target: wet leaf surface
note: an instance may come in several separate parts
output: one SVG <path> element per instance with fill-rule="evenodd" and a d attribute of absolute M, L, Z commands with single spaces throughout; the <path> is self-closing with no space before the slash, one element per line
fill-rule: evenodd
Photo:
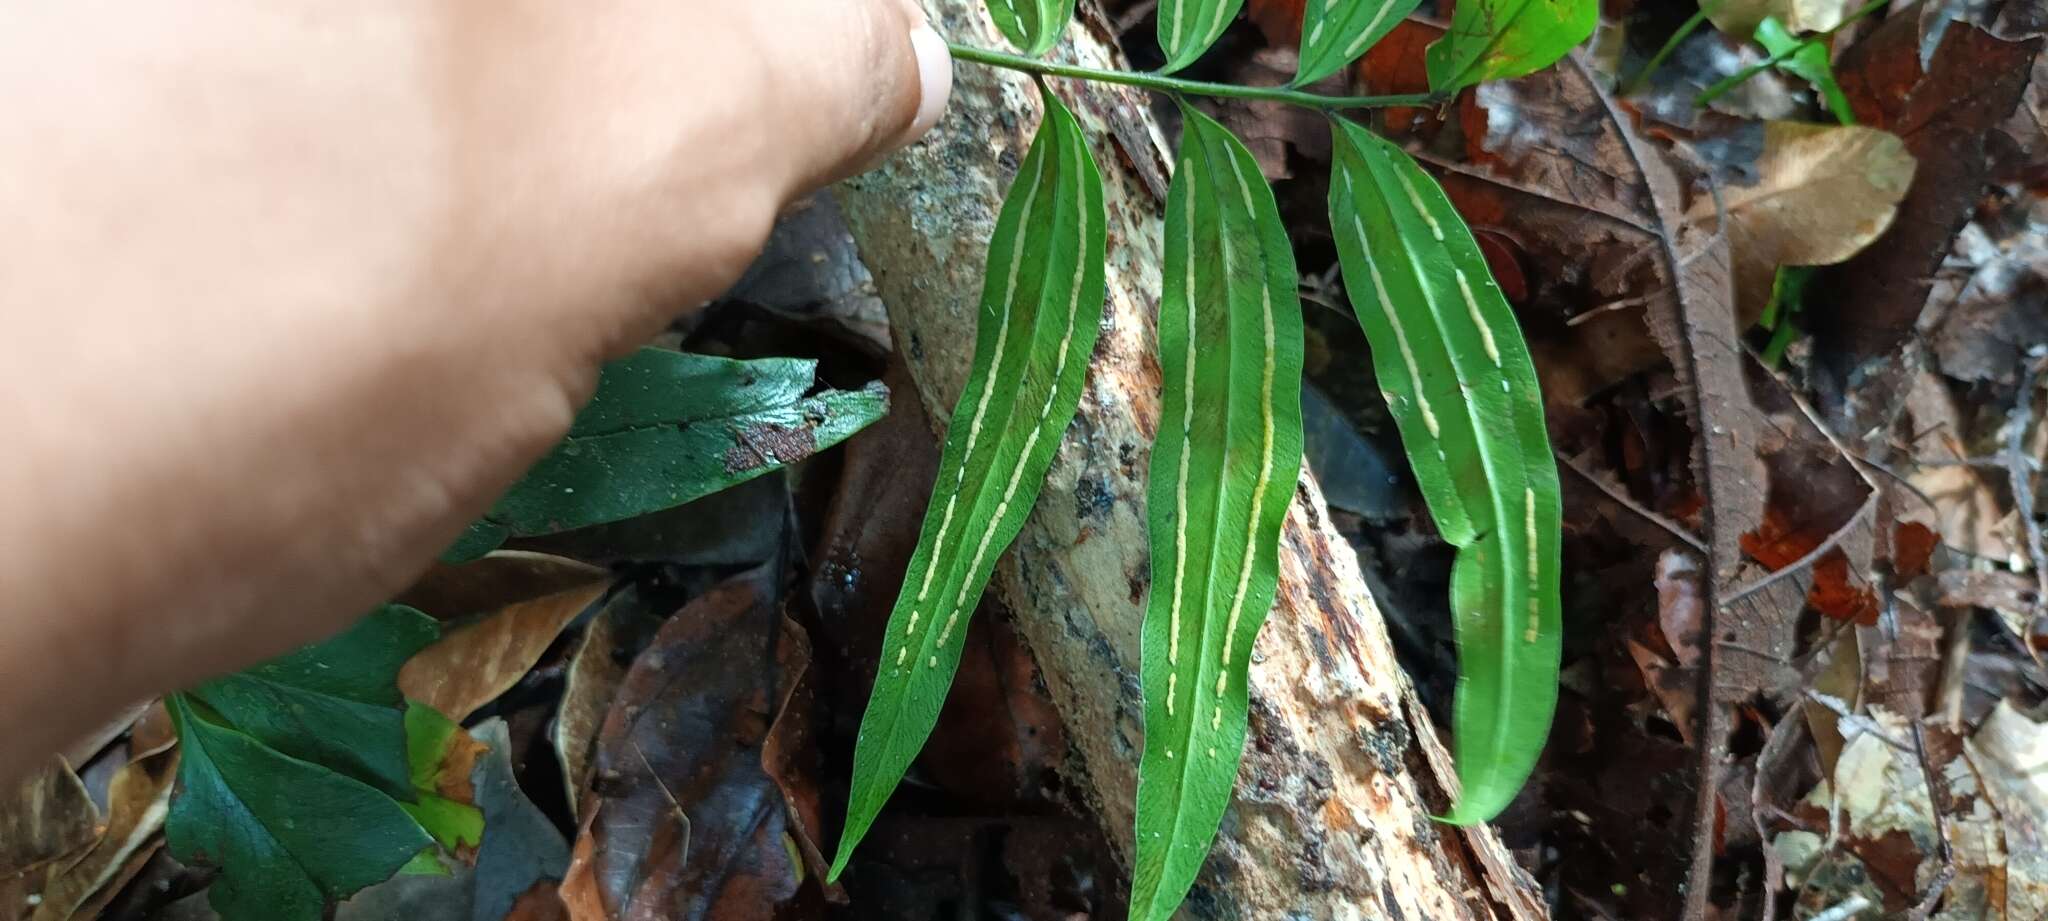
<path fill-rule="evenodd" d="M 674 616 L 625 676 L 598 740 L 587 827 L 579 837 L 578 852 L 588 840 L 589 896 L 615 921 L 652 921 L 674 917 L 734 919 L 772 918 L 799 894 L 800 884 L 811 871 L 786 842 L 792 824 L 782 789 L 763 764 L 763 751 L 778 720 L 807 718 L 786 709 L 809 664 L 808 640 L 781 616 L 784 576 L 780 565 L 768 565 L 721 584 Z"/>

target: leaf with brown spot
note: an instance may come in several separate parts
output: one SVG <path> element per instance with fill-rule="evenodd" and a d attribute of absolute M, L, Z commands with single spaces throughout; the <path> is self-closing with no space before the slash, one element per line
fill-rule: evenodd
<path fill-rule="evenodd" d="M 443 557 L 446 562 L 462 562 L 483 555 L 511 537 L 539 536 L 625 520 L 679 506 L 806 458 L 851 436 L 886 411 L 887 393 L 876 384 L 856 391 L 825 390 L 807 396 L 815 387 L 815 361 L 783 358 L 745 361 L 645 347 L 604 367 L 592 399 L 578 414 L 565 440 L 531 467 Z"/>

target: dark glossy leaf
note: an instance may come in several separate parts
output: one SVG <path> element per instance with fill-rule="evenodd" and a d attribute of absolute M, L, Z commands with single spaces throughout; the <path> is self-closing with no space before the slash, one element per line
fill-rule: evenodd
<path fill-rule="evenodd" d="M 433 641 L 439 632 L 436 622 L 412 608 L 387 604 L 340 636 L 261 665 L 201 685 L 188 693 L 206 704 L 232 728 L 279 752 L 334 769 L 400 798 L 409 798 L 412 790 L 407 760 L 404 701 L 396 686 L 396 676 L 404 661 Z"/>
<path fill-rule="evenodd" d="M 1501 810 L 1522 786 L 1542 749 L 1555 705 L 1561 644 L 1560 585 L 1561 506 L 1558 481 L 1534 367 L 1513 313 L 1491 277 L 1477 243 L 1436 182 L 1399 148 L 1350 122 L 1338 120 L 1331 197 L 1332 224 L 1348 292 L 1372 348 L 1376 373 L 1427 504 L 1445 540 L 1460 549 L 1452 571 L 1451 606 L 1462 668 L 1452 719 L 1462 793 L 1448 821 L 1483 822 Z"/>
<path fill-rule="evenodd" d="M 578 415 L 566 440 L 525 474 L 442 558 L 449 563 L 477 559 L 507 538 L 537 536 L 619 521 L 672 508 L 807 458 L 839 442 L 883 415 L 888 395 L 878 385 L 856 391 L 825 391 L 806 397 L 815 385 L 815 361 L 783 358 L 746 361 L 648 348 L 606 366 L 593 399 Z"/>
<path fill-rule="evenodd" d="M 454 828 L 460 810 L 427 800 L 415 785 L 406 714 L 395 676 L 405 661 L 436 638 L 438 625 L 408 606 L 384 605 L 340 636 L 169 698 L 183 753 L 179 769 L 180 789 L 165 829 L 175 857 L 220 866 L 212 901 L 225 920 L 319 918 L 325 904 L 390 876 L 434 841 L 407 810 L 420 809 L 443 830 Z"/>
<path fill-rule="evenodd" d="M 181 738 L 179 788 L 165 829 L 169 848 L 181 861 L 213 864 L 222 870 L 211 885 L 210 902 L 224 921 L 319 921 L 327 904 L 390 877 L 432 842 L 430 837 L 389 795 L 328 768 L 286 755 L 229 726 L 197 700 L 176 694 L 168 700 Z"/>
<path fill-rule="evenodd" d="M 1278 584 L 1278 536 L 1297 483 L 1303 448 L 1300 390 L 1303 364 L 1303 331 L 1295 260 L 1272 193 L 1245 146 L 1210 117 L 1184 105 L 1181 156 L 1169 193 L 1158 351 L 1164 386 L 1161 426 L 1151 459 L 1148 524 L 1153 578 L 1142 633 L 1145 745 L 1139 771 L 1131 914 L 1133 921 L 1166 921 L 1180 905 L 1204 862 L 1232 793 L 1246 734 L 1249 667 L 1254 638 L 1270 612 Z"/>
<path fill-rule="evenodd" d="M 927 738 L 937 718 L 961 655 L 970 616 L 1000 556 L 1022 527 L 1079 402 L 1105 299 L 1106 206 L 1101 177 L 1076 119 L 1050 92 L 1043 94 L 1046 115 L 995 226 L 979 318 L 974 363 L 947 436 L 936 487 L 905 582 L 887 629 L 879 673 L 858 739 L 848 817 L 831 874 L 836 876 Z"/>

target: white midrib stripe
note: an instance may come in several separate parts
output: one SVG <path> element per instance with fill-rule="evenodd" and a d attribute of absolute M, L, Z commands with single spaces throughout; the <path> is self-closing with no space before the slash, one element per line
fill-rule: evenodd
<path fill-rule="evenodd" d="M 1260 474 L 1253 495 L 1245 542 L 1245 553 L 1226 626 L 1224 647 L 1218 663 L 1219 673 L 1215 694 L 1220 698 L 1226 690 L 1236 631 L 1248 592 L 1248 584 L 1258 557 L 1256 543 L 1265 496 L 1271 484 L 1275 446 L 1275 421 L 1272 403 L 1275 380 L 1276 333 L 1271 284 L 1263 277 L 1260 284 L 1264 341 L 1261 370 L 1261 416 L 1263 435 Z M 1256 221 L 1257 208 L 1240 162 L 1232 151 L 1230 162 L 1248 217 Z M 1220 724 L 1222 705 L 1218 700 L 1212 719 L 1212 731 Z M 1226 241 L 1225 248 L 1227 270 L 1230 249 Z M 1221 238 L 1228 240 L 1227 227 Z"/>
<path fill-rule="evenodd" d="M 1540 581 L 1538 577 L 1540 566 L 1537 520 L 1536 497 L 1532 487 L 1525 485 L 1525 539 L 1528 544 L 1527 575 L 1530 586 L 1528 607 L 1528 622 L 1524 637 L 1525 643 L 1533 644 L 1539 639 L 1541 622 L 1540 593 Z"/>
<path fill-rule="evenodd" d="M 938 638 L 938 646 L 945 646 L 963 608 L 974 572 L 978 571 L 997 530 L 995 524 L 1007 516 L 1009 504 L 1019 488 L 1031 454 L 1059 397 L 1061 380 L 1069 357 L 1081 293 L 1086 276 L 1087 245 L 1089 238 L 1089 216 L 1084 212 L 1076 241 L 1074 277 L 1067 306 L 1066 321 L 1047 395 L 1037 419 L 1029 433 L 988 528 L 984 530 L 959 591 L 945 625 Z M 1079 134 L 1075 133 L 1069 146 L 1078 147 Z M 1084 201 L 1085 195 L 1076 191 L 1076 202 Z M 1085 149 L 1079 155 L 1085 160 Z"/>
<path fill-rule="evenodd" d="M 1212 36 L 1220 35 L 1224 21 L 1225 10 L 1230 6 L 1225 0 L 1209 0 L 1213 3 L 1214 13 L 1208 28 L 1204 34 Z"/>
<path fill-rule="evenodd" d="M 1355 57 L 1359 54 L 1379 25 L 1396 4 L 1390 0 L 1382 0 L 1379 9 L 1365 27 L 1345 50 L 1344 57 L 1349 58 Z"/>
<path fill-rule="evenodd" d="M 1492 330 L 1483 316 L 1467 277 L 1462 269 L 1454 267 L 1454 277 L 1462 295 L 1469 315 L 1481 335 L 1484 349 L 1496 369 L 1503 370 L 1501 354 L 1497 346 Z"/>
<path fill-rule="evenodd" d="M 970 421 L 968 439 L 961 456 L 962 461 L 943 513 L 940 529 L 933 544 L 935 560 L 943 546 L 955 514 L 961 486 L 980 435 L 990 401 L 1000 378 L 1016 293 L 1021 274 L 1021 265 L 1030 219 L 1046 177 L 1051 173 L 1051 158 L 1048 154 L 1026 193 L 1017 224 L 1017 236 L 1008 264 L 1010 273 L 1006 288 L 994 356 L 973 416 Z M 927 597 L 937 566 L 933 564 L 928 566 L 920 585 L 916 603 L 922 603 Z M 913 609 L 910 631 L 914 631 L 918 615 Z"/>
<path fill-rule="evenodd" d="M 1187 213 L 1184 270 L 1185 333 L 1182 432 L 1176 487 L 1175 562 L 1170 618 L 1168 715 L 1174 714 L 1174 700 L 1177 692 L 1181 618 L 1185 588 L 1189 507 L 1188 492 L 1191 473 L 1192 427 L 1197 355 L 1196 345 L 1195 236 L 1197 196 L 1193 187 L 1184 187 Z M 1192 183 L 1193 167 L 1192 157 L 1182 159 L 1180 171 Z"/>
<path fill-rule="evenodd" d="M 1473 430 L 1473 442 L 1488 484 L 1487 493 L 1494 512 L 1494 526 L 1487 538 L 1500 542 L 1497 554 L 1501 580 L 1500 610 L 1494 612 L 1499 624 L 1502 656 L 1513 655 L 1514 621 L 1508 615 L 1507 605 L 1517 595 L 1511 589 L 1516 568 L 1506 559 L 1506 529 L 1511 521 L 1501 495 L 1500 483 L 1494 481 L 1495 465 L 1483 425 L 1471 396 L 1473 390 L 1449 349 L 1452 341 L 1445 326 L 1445 319 L 1424 280 L 1420 287 L 1461 390 L 1467 396 L 1464 407 Z M 1385 156 L 1387 166 L 1404 188 L 1420 216 L 1436 230 L 1436 222 L 1423 205 L 1419 193 L 1403 171 L 1402 164 Z M 1511 693 L 1507 682 L 1500 682 L 1496 692 L 1495 713 L 1509 713 Z M 1493 750 L 1501 750 L 1508 720 L 1495 720 L 1491 733 Z M 1418 281 L 1427 279 L 1428 275 L 1416 260 L 1416 250 L 1402 242 Z M 1461 554 L 1469 549 L 1460 547 Z"/>
<path fill-rule="evenodd" d="M 1432 438 L 1441 439 L 1439 423 L 1429 402 L 1419 370 L 1419 364 L 1402 322 L 1391 300 L 1376 260 L 1370 254 L 1370 244 L 1358 210 L 1351 170 L 1340 170 L 1351 205 L 1353 229 L 1359 241 L 1359 250 L 1366 263 L 1374 288 L 1374 293 L 1382 312 L 1395 334 L 1397 343 L 1408 371 L 1415 401 Z"/>

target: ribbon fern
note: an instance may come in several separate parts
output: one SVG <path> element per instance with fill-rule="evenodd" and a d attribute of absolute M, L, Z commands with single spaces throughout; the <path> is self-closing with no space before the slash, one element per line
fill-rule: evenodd
<path fill-rule="evenodd" d="M 1003 205 L 990 244 L 972 371 L 954 414 L 921 534 L 887 630 L 878 676 L 857 740 L 848 815 L 830 875 L 835 880 L 934 727 L 964 647 L 967 619 L 977 605 L 998 558 L 1018 533 L 1032 508 L 1059 442 L 1077 409 L 1104 305 L 1107 213 L 1101 176 L 1077 120 L 1050 91 L 1042 92 L 1046 115 Z"/>
<path fill-rule="evenodd" d="M 1165 221 L 1166 258 L 1158 342 L 1165 392 L 1148 496 L 1153 580 L 1141 635 L 1146 738 L 1139 773 L 1131 918 L 1164 921 L 1194 886 L 1229 803 L 1246 737 L 1250 651 L 1277 593 L 1277 544 L 1301 463 L 1302 326 L 1293 253 L 1272 194 L 1240 140 L 1184 100 L 1203 95 L 1295 104 L 1331 113 L 1337 141 L 1330 211 L 1345 279 L 1428 508 L 1457 554 L 1450 595 L 1463 673 L 1453 716 L 1462 791 L 1446 820 L 1484 822 L 1512 800 L 1539 756 L 1555 703 L 1560 643 L 1560 509 L 1557 479 L 1530 353 L 1469 231 L 1435 181 L 1399 148 L 1334 115 L 1345 109 L 1438 104 L 1467 85 L 1547 67 L 1588 35 L 1598 15 L 1594 0 L 1463 0 L 1448 33 L 1426 52 L 1432 95 L 1340 98 L 1301 89 L 1346 68 L 1415 8 L 1419 0 L 1308 0 L 1298 75 L 1288 87 L 1238 87 L 1170 76 L 1198 60 L 1234 22 L 1244 0 L 1160 0 L 1157 25 L 1167 64 L 1156 74 L 1100 70 L 1043 61 L 1071 5 L 1052 0 L 986 0 L 1001 31 L 1027 55 L 953 46 L 955 58 L 1024 72 L 1137 86 L 1174 95 L 1184 128 Z M 857 744 L 849 816 L 831 874 L 836 878 L 931 730 L 959 659 L 964 620 L 1027 513 L 1075 403 L 1101 305 L 1104 249 L 1101 181 L 1073 116 L 1045 90 L 1046 117 L 995 228 L 972 375 L 954 413 L 931 506 L 882 650 L 881 669 Z"/>
<path fill-rule="evenodd" d="M 1460 550 L 1452 570 L 1451 609 L 1461 660 L 1461 682 L 1454 705 L 1453 728 L 1462 793 L 1447 821 L 1462 823 L 1489 820 L 1512 799 L 1532 769 L 1548 730 L 1556 696 L 1560 646 L 1560 499 L 1556 468 L 1545 430 L 1542 401 L 1529 351 L 1473 237 L 1436 182 L 1400 149 L 1351 122 L 1338 119 L 1330 205 L 1331 221 L 1347 289 L 1374 356 L 1375 370 L 1428 507 L 1444 539 Z"/>
<path fill-rule="evenodd" d="M 1273 603 L 1278 581 L 1277 542 L 1302 462 L 1301 384 L 1303 327 L 1295 262 L 1275 201 L 1248 149 L 1219 123 L 1183 103 L 1182 155 L 1169 192 L 1159 342 L 1164 391 L 1162 422 L 1151 460 L 1148 515 L 1154 575 L 1142 635 L 1142 676 L 1146 702 L 1145 745 L 1139 772 L 1132 919 L 1165 919 L 1178 907 L 1202 866 L 1230 797 L 1246 734 L 1249 663 L 1253 642 Z"/>

